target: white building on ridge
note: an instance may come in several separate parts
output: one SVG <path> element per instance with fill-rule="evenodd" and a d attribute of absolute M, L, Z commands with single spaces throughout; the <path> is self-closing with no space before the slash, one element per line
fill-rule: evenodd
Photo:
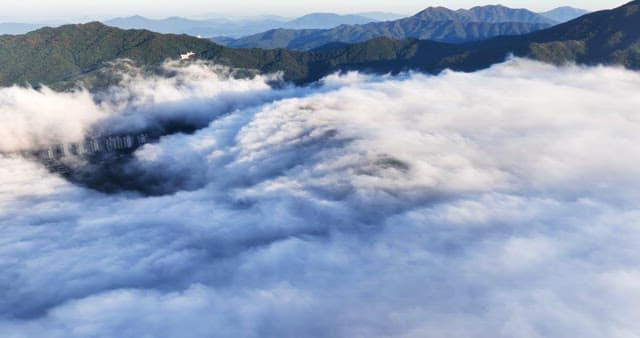
<path fill-rule="evenodd" d="M 192 51 L 190 51 L 185 54 L 181 54 L 180 56 L 181 60 L 188 60 L 193 56 L 196 54 Z"/>

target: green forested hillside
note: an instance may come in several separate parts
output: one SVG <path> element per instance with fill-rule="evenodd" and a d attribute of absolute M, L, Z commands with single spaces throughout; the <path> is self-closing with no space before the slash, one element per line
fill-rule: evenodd
<path fill-rule="evenodd" d="M 141 64 L 151 64 L 163 61 L 167 58 L 178 57 L 181 52 L 192 50 L 199 53 L 217 47 L 208 41 L 186 36 L 166 35 L 140 30 L 121 30 L 98 23 L 91 23 L 82 25 L 69 25 L 56 28 L 45 28 L 23 35 L 12 36 L 8 35 L 0 36 L 0 83 L 5 85 L 13 83 L 50 83 L 91 71 L 105 62 L 119 58 L 129 58 Z"/>

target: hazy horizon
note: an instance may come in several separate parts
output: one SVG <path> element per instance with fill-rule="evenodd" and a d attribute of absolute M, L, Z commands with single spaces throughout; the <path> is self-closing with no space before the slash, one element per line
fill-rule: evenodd
<path fill-rule="evenodd" d="M 550 1 L 510 0 L 490 2 L 467 0 L 445 1 L 426 1 L 406 0 L 401 4 L 378 0 L 371 1 L 345 2 L 335 0 L 325 1 L 308 1 L 302 4 L 289 0 L 278 0 L 266 3 L 255 0 L 247 0 L 215 4 L 202 0 L 185 0 L 178 2 L 142 0 L 133 1 L 117 0 L 89 4 L 79 0 L 63 0 L 53 3 L 42 0 L 8 0 L 2 15 L 0 15 L 0 22 L 39 22 L 72 21 L 77 22 L 93 20 L 101 20 L 116 17 L 139 15 L 152 18 L 164 18 L 174 16 L 194 18 L 211 18 L 219 16 L 234 18 L 272 15 L 286 17 L 294 17 L 317 12 L 329 12 L 343 14 L 350 14 L 366 12 L 385 12 L 410 15 L 430 6 L 442 6 L 454 9 L 493 4 L 499 4 L 516 8 L 525 8 L 535 11 L 544 11 L 563 6 L 570 6 L 592 11 L 617 7 L 629 1 L 608 0 L 604 1 L 582 0 Z"/>

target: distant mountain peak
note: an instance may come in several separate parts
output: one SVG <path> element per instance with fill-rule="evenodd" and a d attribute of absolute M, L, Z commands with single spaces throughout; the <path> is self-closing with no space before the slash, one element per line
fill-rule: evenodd
<path fill-rule="evenodd" d="M 555 10 L 582 10 L 571 6 L 560 6 L 554 9 Z"/>
<path fill-rule="evenodd" d="M 299 50 L 310 50 L 318 48 L 332 48 L 348 43 L 356 43 L 380 37 L 399 39 L 413 38 L 458 43 L 476 41 L 503 35 L 518 35 L 532 32 L 549 27 L 553 22 L 533 12 L 523 9 L 513 9 L 499 5 L 475 7 L 471 9 L 452 10 L 444 7 L 430 7 L 413 16 L 392 21 L 373 22 L 365 24 L 347 25 L 342 25 L 329 29 L 320 30 L 298 29 L 285 29 L 291 27 L 285 27 L 235 39 L 215 37 L 214 41 L 227 46 L 239 48 L 263 48 L 267 49 L 280 48 Z"/>
<path fill-rule="evenodd" d="M 453 10 L 443 6 L 430 6 L 420 11 L 413 16 L 419 16 L 420 14 L 434 12 L 441 11 L 445 11 L 449 12 Z M 458 9 L 461 10 L 465 10 L 463 9 Z"/>
<path fill-rule="evenodd" d="M 472 10 L 470 11 L 481 9 L 515 9 L 510 7 L 509 7 L 499 4 L 492 4 L 488 5 L 480 5 L 474 6 L 467 10 Z M 467 9 L 462 9 L 463 11 Z"/>
<path fill-rule="evenodd" d="M 137 15 L 136 13 L 136 15 L 120 17 L 117 17 L 111 20 L 147 20 L 149 19 L 141 15 Z"/>
<path fill-rule="evenodd" d="M 108 28 L 110 27 L 101 22 L 97 21 L 93 21 L 91 22 L 76 24 L 74 26 L 82 28 L 91 29 L 103 29 Z M 71 26 L 69 25 L 65 25 L 67 26 Z M 65 26 L 61 26 L 61 27 L 65 27 Z"/>
<path fill-rule="evenodd" d="M 568 6 L 562 6 L 545 12 L 539 13 L 539 14 L 552 20 L 556 21 L 560 23 L 566 22 L 572 20 L 588 13 L 589 11 L 582 9 L 572 7 Z"/>
<path fill-rule="evenodd" d="M 539 24 L 555 24 L 555 21 L 536 13 L 522 8 L 516 9 L 498 4 L 494 5 L 476 6 L 469 9 L 464 9 L 452 10 L 445 7 L 429 7 L 418 13 L 414 17 L 424 20 L 447 21 L 452 20 L 464 22 L 477 22 L 496 23 L 517 22 Z"/>
<path fill-rule="evenodd" d="M 333 13 L 326 13 L 320 12 L 318 13 L 311 13 L 298 18 L 287 23 L 283 28 L 302 29 L 323 29 L 330 28 L 345 24 L 355 25 L 356 24 L 363 24 L 375 21 L 377 20 L 366 17 L 355 15 L 344 15 Z"/>
<path fill-rule="evenodd" d="M 318 12 L 320 13 L 311 13 L 293 20 L 273 17 L 250 17 L 243 19 L 220 18 L 216 19 L 192 19 L 175 16 L 159 19 L 148 18 L 138 15 L 127 17 L 120 17 L 105 21 L 108 25 L 124 29 L 145 29 L 161 33 L 187 34 L 194 36 L 225 36 L 236 37 L 245 36 L 278 28 L 305 29 L 326 29 L 336 27 L 343 24 L 362 24 L 377 21 L 374 19 L 358 15 L 344 15 L 333 13 Z"/>
<path fill-rule="evenodd" d="M 316 12 L 312 13 L 309 13 L 300 17 L 301 18 L 319 16 L 334 16 L 332 17 L 338 16 L 342 16 L 340 15 L 335 13 L 327 12 Z"/>
<path fill-rule="evenodd" d="M 402 18 L 407 17 L 407 15 L 395 13 L 372 11 L 373 12 L 368 12 L 356 13 L 356 16 L 357 15 L 377 20 L 382 21 L 396 20 Z"/>

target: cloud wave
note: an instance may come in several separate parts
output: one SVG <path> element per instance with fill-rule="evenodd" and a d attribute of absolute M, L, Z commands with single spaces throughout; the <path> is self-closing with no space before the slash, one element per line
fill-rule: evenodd
<path fill-rule="evenodd" d="M 639 334 L 640 254 L 637 243 L 640 238 L 640 166 L 639 74 L 616 68 L 554 67 L 516 58 L 482 72 L 427 75 L 372 76 L 355 73 L 331 76 L 315 87 L 271 89 L 266 78 L 235 80 L 216 76 L 209 65 L 197 65 L 170 79 L 140 77 L 98 99 L 86 93 L 60 94 L 44 91 L 3 89 L 4 98 L 16 94 L 75 101 L 99 112 L 74 127 L 79 133 L 107 125 L 144 127 L 165 119 L 195 118 L 202 127 L 192 134 L 176 133 L 138 149 L 126 166 L 138 180 L 172 187 L 171 193 L 149 196 L 129 192 L 106 194 L 75 185 L 16 155 L 0 155 L 0 331 L 4 337 L 495 337 L 631 337 Z M 2 142 L 11 147 L 34 134 L 30 129 Z M 45 136 L 49 127 L 62 134 L 68 120 L 35 132 Z M 16 102 L 4 99 L 0 111 L 15 111 Z"/>

